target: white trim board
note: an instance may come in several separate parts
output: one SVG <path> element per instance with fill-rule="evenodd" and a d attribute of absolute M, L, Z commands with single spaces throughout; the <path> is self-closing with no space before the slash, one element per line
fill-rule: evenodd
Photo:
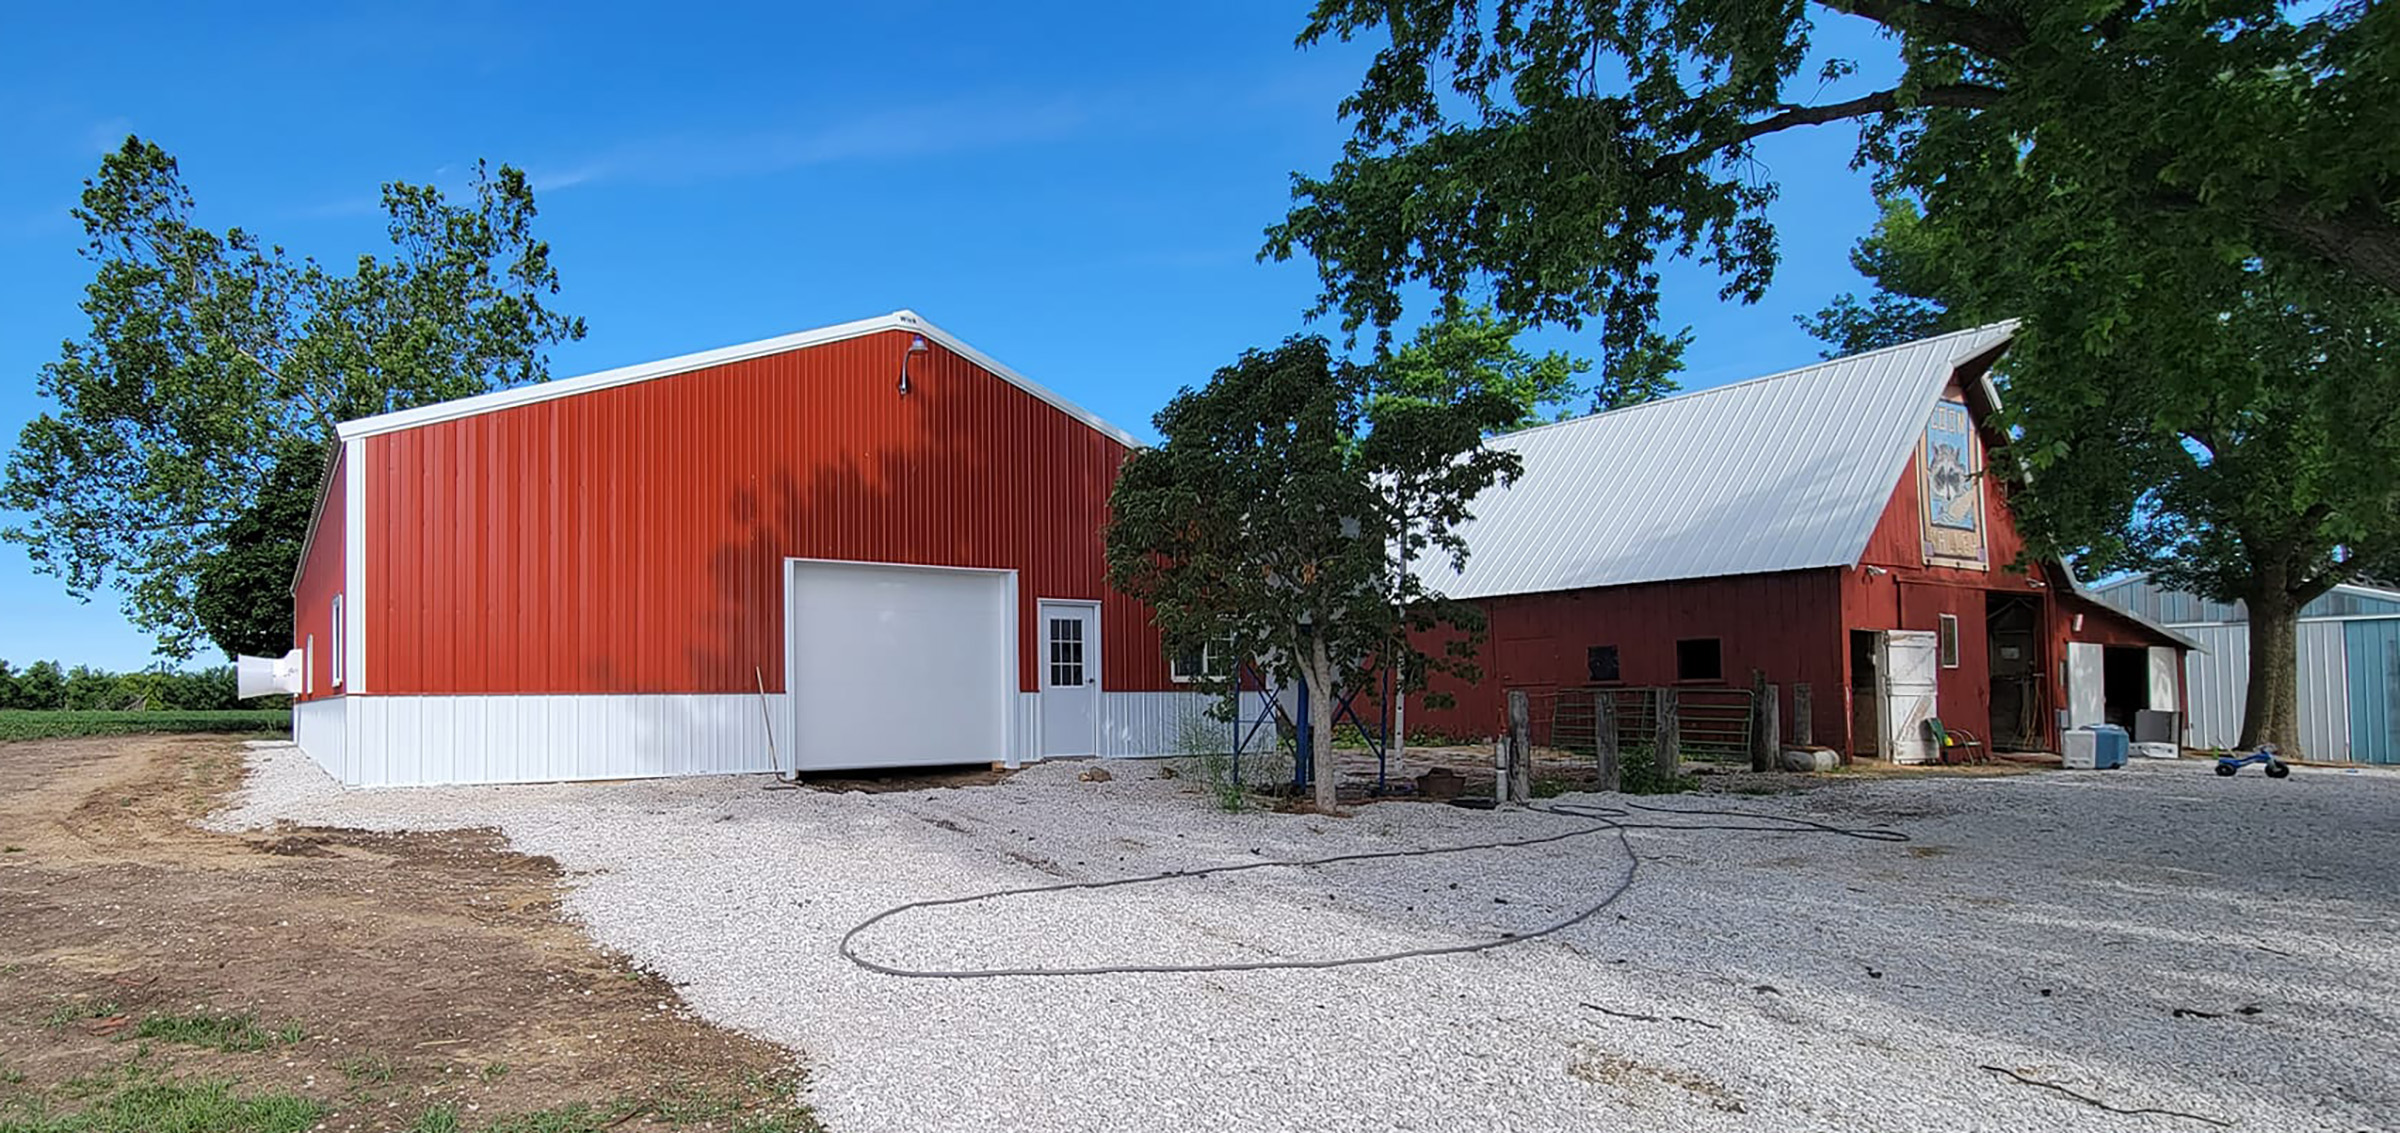
<path fill-rule="evenodd" d="M 343 442 L 345 473 L 344 557 L 345 565 L 342 600 L 345 694 L 362 694 L 370 691 L 366 661 L 367 617 L 367 492 L 366 442 L 361 439 Z"/>
<path fill-rule="evenodd" d="M 1127 447 L 1139 447 L 1139 442 L 1131 435 L 927 321 L 912 311 L 903 309 L 891 313 L 777 337 L 464 398 L 350 421 L 337 426 L 340 438 L 351 440 L 679 374 L 892 330 L 906 330 L 926 337 Z"/>

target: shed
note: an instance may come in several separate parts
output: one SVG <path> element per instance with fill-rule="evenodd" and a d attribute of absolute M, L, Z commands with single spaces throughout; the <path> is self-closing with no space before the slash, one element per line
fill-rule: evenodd
<path fill-rule="evenodd" d="M 2002 322 L 1502 436 L 1492 443 L 1523 458 L 1523 476 L 1479 495 L 1461 532 L 1471 552 L 1462 571 L 1443 561 L 1416 564 L 1428 587 L 1481 606 L 1489 623 L 1477 682 L 1434 681 L 1453 705 L 1409 708 L 1408 722 L 1458 737 L 1492 734 L 1508 689 L 1545 693 L 1639 687 L 1741 690 L 1757 675 L 1780 687 L 1783 742 L 1826 745 L 1848 754 L 1914 762 L 1929 757 L 1924 718 L 1972 731 L 2001 749 L 2054 750 L 2060 728 L 2107 721 L 2153 727 L 2179 710 L 2182 635 L 2084 596 L 2064 563 L 2018 565 L 2023 549 L 2002 482 L 1984 474 L 1987 452 L 2007 439 L 1988 423 L 1999 399 L 1988 373 L 2010 342 L 2014 324 Z M 1795 731 L 1796 690 L 1805 685 L 1812 706 L 1806 731 Z"/>
<path fill-rule="evenodd" d="M 293 590 L 304 683 L 294 711 L 300 747 L 344 783 L 358 785 L 532 781 L 1167 753 L 1199 696 L 1177 682 L 1146 609 L 1106 586 L 1101 532 L 1112 482 L 1133 438 L 906 310 L 793 335 L 344 422 Z"/>
<path fill-rule="evenodd" d="M 2400 591 L 2343 583 L 2301 608 L 2297 634 L 2297 686 L 2301 725 L 2300 756 L 2325 761 L 2400 764 Z M 2171 626 L 2202 646 L 2185 658 L 2189 711 L 2186 743 L 2196 747 L 2231 748 L 2237 744 L 2245 710 L 2249 669 L 2249 629 L 2244 604 L 2218 602 L 2160 586 L 2145 574 L 2133 574 L 2092 587 L 2101 601 Z"/>

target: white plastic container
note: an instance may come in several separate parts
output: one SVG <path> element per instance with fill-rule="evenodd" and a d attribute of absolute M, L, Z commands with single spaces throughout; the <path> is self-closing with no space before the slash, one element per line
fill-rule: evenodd
<path fill-rule="evenodd" d="M 2137 758 L 2170 760 L 2180 758 L 2180 751 L 2177 744 L 2161 742 L 2139 742 L 2131 745 L 2132 753 Z"/>
<path fill-rule="evenodd" d="M 2095 770 L 2097 766 L 2098 737 L 2088 730 L 2073 729 L 2061 733 L 2061 752 L 2065 769 Z"/>

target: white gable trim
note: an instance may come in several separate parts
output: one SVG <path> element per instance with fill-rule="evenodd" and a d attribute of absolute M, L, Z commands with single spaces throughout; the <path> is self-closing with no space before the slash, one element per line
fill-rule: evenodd
<path fill-rule="evenodd" d="M 1010 368 L 907 310 L 758 341 L 514 388 L 341 423 L 337 432 L 344 441 L 427 425 L 738 362 L 892 330 L 903 330 L 920 334 L 1127 447 L 1139 447 L 1139 442 L 1131 435 Z"/>

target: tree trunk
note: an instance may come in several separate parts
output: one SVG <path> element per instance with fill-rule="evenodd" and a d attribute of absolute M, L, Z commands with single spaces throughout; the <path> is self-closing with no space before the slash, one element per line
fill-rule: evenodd
<path fill-rule="evenodd" d="M 2262 743 L 2274 743 L 2286 757 L 2303 757 L 2297 699 L 2297 643 L 2298 605 L 2278 586 L 2264 586 L 2245 599 L 2248 615 L 2249 668 L 2244 719 L 2239 744 L 2247 751 Z"/>
<path fill-rule="evenodd" d="M 1330 813 L 1338 810 L 1339 767 L 1333 756 L 1334 702 L 1337 694 L 1333 687 L 1333 666 L 1321 639 L 1312 638 L 1309 644 L 1309 655 L 1303 678 L 1307 684 L 1310 698 L 1309 711 L 1312 736 L 1312 750 L 1305 754 L 1312 769 L 1315 804 L 1320 811 Z"/>

